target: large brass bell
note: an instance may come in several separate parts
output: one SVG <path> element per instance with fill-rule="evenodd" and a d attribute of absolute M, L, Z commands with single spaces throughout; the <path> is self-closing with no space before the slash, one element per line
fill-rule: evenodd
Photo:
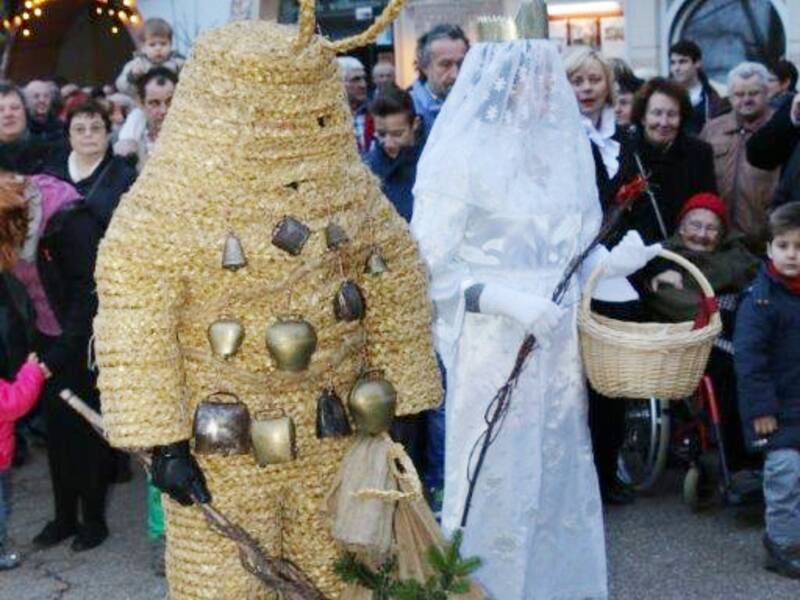
<path fill-rule="evenodd" d="M 349 279 L 341 284 L 334 298 L 334 313 L 337 320 L 348 322 L 359 320 L 364 317 L 366 308 L 362 292 L 356 283 Z"/>
<path fill-rule="evenodd" d="M 388 267 L 378 248 L 374 247 L 371 251 L 367 259 L 365 266 L 365 273 L 376 276 L 384 273 L 388 271 Z"/>
<path fill-rule="evenodd" d="M 292 461 L 296 456 L 296 433 L 294 421 L 291 417 L 284 414 L 280 417 L 266 418 L 256 415 L 251 425 L 250 436 L 254 455 L 259 466 L 264 466 Z"/>
<path fill-rule="evenodd" d="M 286 216 L 274 227 L 272 238 L 272 243 L 279 248 L 294 256 L 296 256 L 300 254 L 311 233 L 310 229 L 298 220 L 290 216 Z"/>
<path fill-rule="evenodd" d="M 266 346 L 276 365 L 277 369 L 283 371 L 298 372 L 307 369 L 317 344 L 317 337 L 313 326 L 306 321 L 298 317 L 279 317 L 277 321 L 270 325 L 266 335 Z"/>
<path fill-rule="evenodd" d="M 235 271 L 246 266 L 247 262 L 243 248 L 239 239 L 232 231 L 227 237 L 224 244 L 222 260 L 222 267 L 228 270 Z"/>
<path fill-rule="evenodd" d="M 250 442 L 250 416 L 246 405 L 240 401 L 236 395 L 225 392 L 219 392 L 209 396 L 197 405 L 194 416 L 193 429 L 193 435 L 195 442 L 195 452 L 199 454 L 243 454 L 249 452 Z"/>
<path fill-rule="evenodd" d="M 358 432 L 364 435 L 376 435 L 389 430 L 395 415 L 397 394 L 393 385 L 383 377 L 381 371 L 369 371 L 360 377 L 350 392 L 348 404 L 349 411 Z"/>
<path fill-rule="evenodd" d="M 231 318 L 222 318 L 215 321 L 208 327 L 207 334 L 210 345 L 214 354 L 221 358 L 226 359 L 234 355 L 239 349 L 243 341 L 245 333 L 244 327 L 239 320 Z"/>
<path fill-rule="evenodd" d="M 317 438 L 341 437 L 350 435 L 352 430 L 347 417 L 343 403 L 333 388 L 326 388 L 317 399 L 316 430 L 316 434 Z"/>

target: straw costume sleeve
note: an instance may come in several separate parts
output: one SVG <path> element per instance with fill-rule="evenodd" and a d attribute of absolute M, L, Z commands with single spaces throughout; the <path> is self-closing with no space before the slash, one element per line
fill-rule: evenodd
<path fill-rule="evenodd" d="M 123 200 L 100 247 L 96 271 L 96 277 L 100 306 L 95 322 L 96 346 L 104 421 L 112 445 L 120 447 L 147 447 L 166 444 L 190 438 L 190 420 L 183 395 L 184 371 L 177 332 L 178 308 L 182 302 L 182 287 L 169 245 L 171 220 L 148 203 L 134 191 Z"/>
<path fill-rule="evenodd" d="M 438 406 L 442 398 L 441 378 L 430 336 L 420 334 L 431 330 L 432 307 L 428 294 L 427 276 L 416 246 L 405 223 L 385 199 L 375 195 L 372 201 L 372 208 L 378 230 L 383 232 L 378 242 L 389 269 L 384 275 L 377 277 L 365 276 L 363 282 L 367 305 L 367 315 L 364 322 L 369 338 L 369 365 L 383 370 L 398 392 L 397 415 L 413 414 Z"/>

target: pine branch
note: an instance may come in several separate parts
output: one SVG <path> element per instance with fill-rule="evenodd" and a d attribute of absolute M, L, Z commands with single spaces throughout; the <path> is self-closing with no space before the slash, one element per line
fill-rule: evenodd
<path fill-rule="evenodd" d="M 345 583 L 355 583 L 372 591 L 372 600 L 447 600 L 450 596 L 468 593 L 471 585 L 467 577 L 480 566 L 481 562 L 478 557 L 461 558 L 460 549 L 463 538 L 462 530 L 456 530 L 451 542 L 441 549 L 434 545 L 430 546 L 425 553 L 428 562 L 436 573 L 423 584 L 414 579 L 398 580 L 396 574 L 397 561 L 394 557 L 384 562 L 376 572 L 350 552 L 339 557 L 334 566 L 334 570 Z"/>

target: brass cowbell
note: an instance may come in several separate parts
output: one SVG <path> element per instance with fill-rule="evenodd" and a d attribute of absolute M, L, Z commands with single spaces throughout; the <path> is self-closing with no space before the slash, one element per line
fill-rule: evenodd
<path fill-rule="evenodd" d="M 351 390 L 348 401 L 348 409 L 358 432 L 363 435 L 376 435 L 389 430 L 395 415 L 397 402 L 397 393 L 393 385 L 379 371 L 371 370 L 362 375 Z"/>
<path fill-rule="evenodd" d="M 233 318 L 224 317 L 215 321 L 208 327 L 207 334 L 210 345 L 214 354 L 218 357 L 225 359 L 229 358 L 235 354 L 239 349 L 243 341 L 245 334 L 244 327 L 240 321 Z"/>
<path fill-rule="evenodd" d="M 317 343 L 316 333 L 312 325 L 300 317 L 280 317 L 268 327 L 266 337 L 266 346 L 275 363 L 277 369 L 281 371 L 298 372 L 308 368 L 311 358 L 316 349 Z"/>
<path fill-rule="evenodd" d="M 222 259 L 222 268 L 232 271 L 235 271 L 246 266 L 247 262 L 245 254 L 240 240 L 234 233 L 230 232 L 225 240 Z"/>

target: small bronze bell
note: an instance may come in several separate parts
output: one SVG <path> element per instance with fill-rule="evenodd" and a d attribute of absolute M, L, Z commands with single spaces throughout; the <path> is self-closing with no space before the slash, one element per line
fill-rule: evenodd
<path fill-rule="evenodd" d="M 208 328 L 207 333 L 208 339 L 213 352 L 216 356 L 221 358 L 226 359 L 234 355 L 239 349 L 243 341 L 245 333 L 244 327 L 239 320 L 231 318 L 221 318 L 212 323 Z"/>
<path fill-rule="evenodd" d="M 268 327 L 266 338 L 266 346 L 276 365 L 278 370 L 284 371 L 297 372 L 307 369 L 317 344 L 317 337 L 313 326 L 306 321 L 298 317 L 279 317 L 277 321 Z"/>
<path fill-rule="evenodd" d="M 222 268 L 232 271 L 235 271 L 246 266 L 247 262 L 242 245 L 239 238 L 232 232 L 227 235 L 224 245 L 222 260 Z"/>
<path fill-rule="evenodd" d="M 326 240 L 326 244 L 329 250 L 334 250 L 349 241 L 349 238 L 343 228 L 334 222 L 330 222 L 325 229 Z"/>
<path fill-rule="evenodd" d="M 365 303 L 362 292 L 356 283 L 350 280 L 346 280 L 340 287 L 334 299 L 334 313 L 337 319 L 342 321 L 349 322 L 359 320 L 364 317 L 365 311 Z"/>
<path fill-rule="evenodd" d="M 311 233 L 308 227 L 293 217 L 285 216 L 275 227 L 273 231 L 272 242 L 275 246 L 295 256 L 300 254 Z"/>
<path fill-rule="evenodd" d="M 258 416 L 252 421 L 250 433 L 252 447 L 258 465 L 263 467 L 272 464 L 277 464 L 291 461 L 296 458 L 296 433 L 294 420 L 285 414 L 279 417 L 265 418 Z"/>
<path fill-rule="evenodd" d="M 341 437 L 351 435 L 352 430 L 345 411 L 342 401 L 333 388 L 326 388 L 317 399 L 316 431 L 317 438 Z"/>
<path fill-rule="evenodd" d="M 365 266 L 365 273 L 376 276 L 384 273 L 388 271 L 388 267 L 378 248 L 373 248 L 368 257 Z"/>
<path fill-rule="evenodd" d="M 348 404 L 349 411 L 358 432 L 364 435 L 375 435 L 389 430 L 395 415 L 397 394 L 394 386 L 377 371 L 369 371 L 358 380 L 350 392 Z"/>
<path fill-rule="evenodd" d="M 235 394 L 220 392 L 209 396 L 198 404 L 195 411 L 193 427 L 193 435 L 195 442 L 195 452 L 199 454 L 243 454 L 249 452 L 250 442 L 249 432 L 250 428 L 250 416 L 246 405 L 240 401 Z M 224 401 L 226 397 L 233 401 Z"/>

